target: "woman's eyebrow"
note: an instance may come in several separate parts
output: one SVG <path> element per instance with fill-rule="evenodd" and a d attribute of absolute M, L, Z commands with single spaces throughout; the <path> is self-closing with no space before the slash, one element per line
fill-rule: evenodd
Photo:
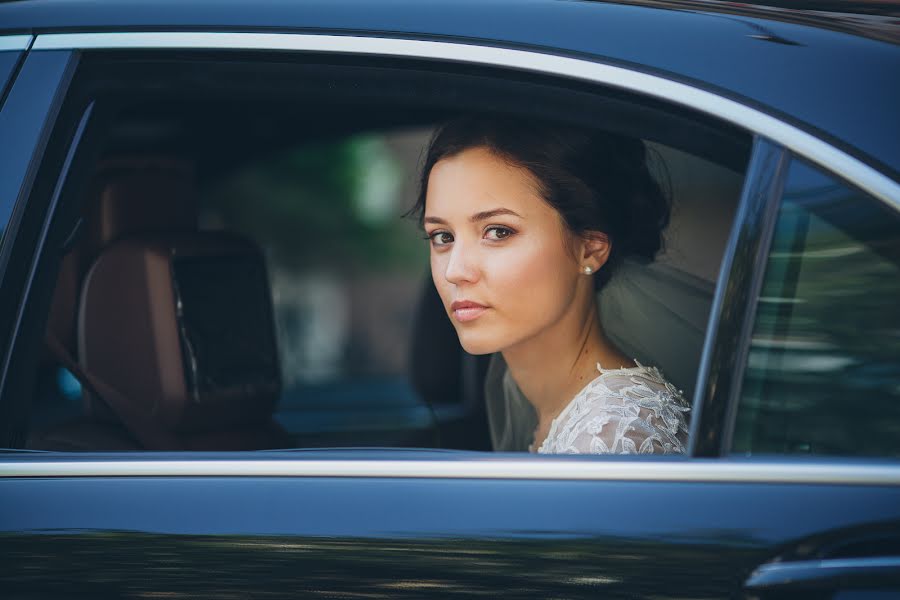
<path fill-rule="evenodd" d="M 479 222 L 500 215 L 509 215 L 522 218 L 520 215 L 509 209 L 503 208 L 498 208 L 476 213 L 469 218 L 470 222 Z M 446 224 L 448 223 L 446 221 L 438 217 L 429 216 L 424 218 L 423 223 Z"/>

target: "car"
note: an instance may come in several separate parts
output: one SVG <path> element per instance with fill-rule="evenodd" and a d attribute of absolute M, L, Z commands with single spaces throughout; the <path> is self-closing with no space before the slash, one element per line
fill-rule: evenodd
<path fill-rule="evenodd" d="M 257 2 L 28 0 L 0 4 L 0 530 L 3 598 L 99 597 L 247 598 L 322 597 L 885 598 L 900 594 L 900 48 L 900 13 L 892 2 L 737 3 L 698 0 L 570 1 L 549 0 Z M 420 156 L 437 126 L 460 113 L 543 120 L 642 139 L 651 151 L 653 173 L 671 192 L 673 209 L 664 252 L 654 264 L 631 263 L 601 293 L 601 321 L 628 354 L 659 365 L 692 402 L 687 455 L 562 456 L 493 451 L 487 413 L 496 358 L 463 353 L 429 277 L 427 251 L 413 220 L 400 218 L 415 197 Z"/>

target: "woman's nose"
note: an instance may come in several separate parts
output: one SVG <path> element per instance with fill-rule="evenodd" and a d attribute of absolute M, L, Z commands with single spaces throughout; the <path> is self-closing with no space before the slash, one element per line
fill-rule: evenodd
<path fill-rule="evenodd" d="M 455 284 L 467 282 L 470 283 L 477 281 L 479 274 L 477 264 L 477 258 L 471 248 L 467 249 L 465 245 L 456 241 L 449 253 L 448 259 L 445 268 L 445 277 L 448 282 Z"/>

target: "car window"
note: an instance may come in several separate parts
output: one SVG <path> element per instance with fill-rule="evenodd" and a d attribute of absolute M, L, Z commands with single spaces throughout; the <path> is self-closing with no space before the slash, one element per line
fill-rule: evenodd
<path fill-rule="evenodd" d="M 72 101 L 93 102 L 97 116 L 88 127 L 92 147 L 77 150 L 73 164 L 86 184 L 63 195 L 59 215 L 76 215 L 80 225 L 59 218 L 52 231 L 65 251 L 56 260 L 45 320 L 47 343 L 34 361 L 28 444 L 35 449 L 74 450 L 248 450 L 281 447 L 397 446 L 490 449 L 483 399 L 489 356 L 465 355 L 433 287 L 428 265 L 428 246 L 414 219 L 401 218 L 416 198 L 423 152 L 436 126 L 463 111 L 506 113 L 511 89 L 542 99 L 532 116 L 641 137 L 651 150 L 653 174 L 672 195 L 673 208 L 661 255 L 653 266 L 635 265 L 605 291 L 601 315 L 610 336 L 631 357 L 659 367 L 688 398 L 692 394 L 715 283 L 741 187 L 749 137 L 719 123 L 633 98 L 597 96 L 603 111 L 590 111 L 591 94 L 556 83 L 518 81 L 513 73 L 473 78 L 467 73 L 406 69 L 395 64 L 368 66 L 297 61 L 187 59 L 134 61 L 100 55 L 86 58 L 73 77 Z"/>
<path fill-rule="evenodd" d="M 831 455 L 900 456 L 900 309 L 900 217 L 896 209 L 799 160 L 793 161 L 786 181 L 760 295 L 734 435 L 732 452 Z"/>
<path fill-rule="evenodd" d="M 206 183 L 199 193 L 199 224 L 202 231 L 235 231 L 257 242 L 264 250 L 273 305 L 282 387 L 275 418 L 296 438 L 298 445 L 430 445 L 431 415 L 407 379 L 412 323 L 411 312 L 417 304 L 428 267 L 428 250 L 414 221 L 400 217 L 413 204 L 416 195 L 418 157 L 433 131 L 428 126 L 364 133 L 309 143 L 299 143 Z"/>

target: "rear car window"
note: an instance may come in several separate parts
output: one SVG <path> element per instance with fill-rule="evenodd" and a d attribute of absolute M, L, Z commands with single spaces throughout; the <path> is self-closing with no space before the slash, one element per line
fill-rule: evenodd
<path fill-rule="evenodd" d="M 414 219 L 403 218 L 418 193 L 421 156 L 436 126 L 464 111 L 522 116 L 507 104 L 511 89 L 543 100 L 527 109 L 532 118 L 571 123 L 642 138 L 653 151 L 653 173 L 672 194 L 674 204 L 663 253 L 648 270 L 637 264 L 628 281 L 646 292 L 639 303 L 626 285 L 605 303 L 610 334 L 630 356 L 660 367 L 689 398 L 693 392 L 713 290 L 741 188 L 750 139 L 740 131 L 671 107 L 553 82 L 516 79 L 514 72 L 483 77 L 393 63 L 359 66 L 288 57 L 218 61 L 208 57 L 131 60 L 99 54 L 81 59 L 63 115 L 80 115 L 78 102 L 96 107 L 83 147 L 76 148 L 70 179 L 85 182 L 65 188 L 52 234 L 65 242 L 54 266 L 45 322 L 38 323 L 52 343 L 17 372 L 32 373 L 28 446 L 46 450 L 137 450 L 180 439 L 187 450 L 245 450 L 292 447 L 432 447 L 491 450 L 482 395 L 489 357 L 464 354 L 431 282 L 427 244 Z M 142 441 L 103 400 L 105 395 L 135 407 L 138 425 L 159 421 Z M 71 358 L 109 390 L 83 388 L 85 377 L 65 364 Z M 595 98 L 603 110 L 590 109 Z"/>
<path fill-rule="evenodd" d="M 765 272 L 738 413 L 732 451 L 739 453 L 762 453 L 900 457 L 900 309 L 900 217 L 896 209 L 849 186 L 798 159 L 790 167 Z"/>

